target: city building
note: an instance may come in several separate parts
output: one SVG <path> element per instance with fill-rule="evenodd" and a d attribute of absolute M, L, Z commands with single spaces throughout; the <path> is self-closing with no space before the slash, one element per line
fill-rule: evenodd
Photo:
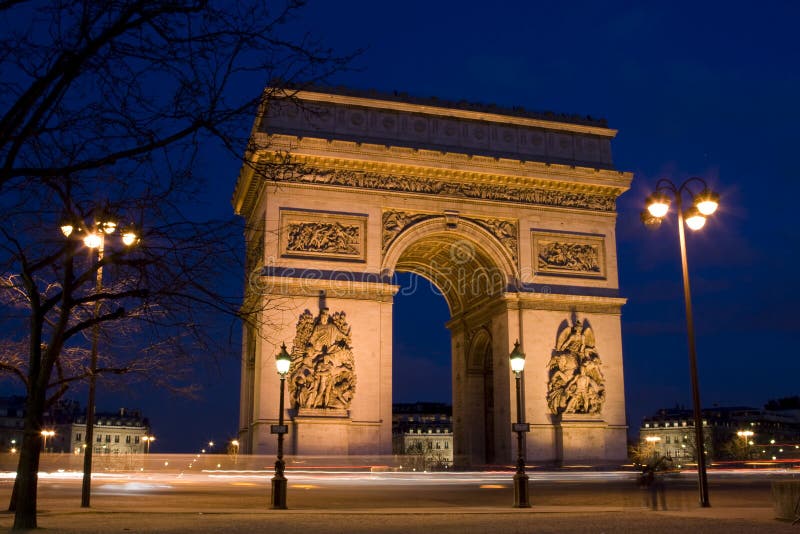
<path fill-rule="evenodd" d="M 418 403 L 393 403 L 392 431 L 393 437 L 393 453 L 397 455 L 404 455 L 410 457 L 404 463 L 407 468 L 424 470 L 437 469 L 444 469 L 452 466 L 453 458 L 452 406 L 442 403 L 416 402 Z"/>
<path fill-rule="evenodd" d="M 19 396 L 11 396 L 7 397 L 0 397 L 0 451 L 5 452 L 14 451 L 18 448 L 23 436 L 24 418 L 25 397 Z"/>
<path fill-rule="evenodd" d="M 98 412 L 95 416 L 94 443 L 94 452 L 98 454 L 127 454 L 148 452 L 153 439 L 148 420 L 142 416 L 141 411 L 122 408 L 116 412 Z M 65 399 L 57 402 L 44 413 L 42 451 L 49 453 L 65 453 L 82 454 L 86 433 L 85 413 L 76 401 Z M 22 442 L 25 410 L 25 397 L 20 396 L 0 397 L 0 452 L 16 452 Z"/>
<path fill-rule="evenodd" d="M 797 410 L 771 410 L 748 407 L 713 407 L 702 410 L 706 456 L 712 461 L 753 459 L 776 460 L 797 459 L 800 455 L 800 417 Z M 639 433 L 639 444 L 646 454 L 668 457 L 678 464 L 695 460 L 694 418 L 692 410 L 677 407 L 670 409 L 661 409 L 654 415 L 644 418 Z"/>
<path fill-rule="evenodd" d="M 151 438 L 150 433 L 149 421 L 142 417 L 141 411 L 122 408 L 117 412 L 113 413 L 100 412 L 95 414 L 94 441 L 94 454 L 132 454 L 149 452 Z M 69 426 L 69 433 L 71 444 L 71 451 L 76 454 L 80 453 L 85 441 L 86 424 L 85 415 L 81 415 Z"/>

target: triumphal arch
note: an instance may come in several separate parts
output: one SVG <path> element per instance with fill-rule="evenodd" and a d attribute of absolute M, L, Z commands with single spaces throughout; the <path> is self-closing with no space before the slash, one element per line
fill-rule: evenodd
<path fill-rule="evenodd" d="M 599 120 L 384 95 L 318 90 L 297 92 L 271 101 L 258 116 L 233 198 L 234 210 L 246 219 L 247 273 L 245 308 L 255 311 L 245 327 L 242 369 L 240 440 L 242 452 L 272 453 L 277 445 L 269 427 L 278 421 L 279 380 L 274 359 L 284 342 L 292 360 L 286 379 L 287 455 L 369 455 L 392 454 L 392 310 L 395 272 L 408 271 L 424 276 L 442 291 L 451 312 L 454 458 L 461 465 L 509 464 L 517 453 L 510 422 L 516 418 L 514 380 L 507 358 L 517 339 L 527 356 L 524 378 L 524 415 L 531 428 L 527 441 L 527 459 L 538 462 L 613 461 L 627 456 L 620 315 L 624 300 L 619 293 L 615 236 L 616 198 L 628 189 L 632 175 L 614 169 L 609 145 L 616 132 Z"/>

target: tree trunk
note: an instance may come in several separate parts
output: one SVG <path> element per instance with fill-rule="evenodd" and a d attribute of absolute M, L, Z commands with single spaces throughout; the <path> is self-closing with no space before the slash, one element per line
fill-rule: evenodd
<path fill-rule="evenodd" d="M 19 478 L 15 477 L 14 485 L 11 496 L 8 509 L 9 512 L 15 512 L 16 508 L 16 500 L 18 492 L 18 482 Z"/>
<path fill-rule="evenodd" d="M 40 425 L 36 425 L 37 428 L 32 428 L 36 423 L 30 415 L 26 414 L 26 422 L 22 446 L 20 450 L 20 456 L 15 484 L 16 495 L 12 497 L 15 510 L 14 530 L 32 529 L 37 527 L 37 500 L 38 476 L 41 442 Z"/>
<path fill-rule="evenodd" d="M 26 405 L 25 421 L 23 439 L 20 449 L 20 455 L 11 506 L 15 508 L 15 516 L 13 530 L 37 529 L 37 503 L 38 475 L 42 442 L 41 436 L 42 424 L 42 417 L 45 401 L 44 397 L 45 393 L 34 386 L 29 391 L 29 395 Z"/>

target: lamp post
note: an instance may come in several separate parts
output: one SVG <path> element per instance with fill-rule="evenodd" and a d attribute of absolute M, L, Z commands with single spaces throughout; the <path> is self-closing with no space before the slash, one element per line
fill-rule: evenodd
<path fill-rule="evenodd" d="M 648 444 L 654 464 L 654 466 L 658 458 L 658 446 L 657 444 L 661 441 L 661 437 L 657 436 L 646 436 L 645 440 Z"/>
<path fill-rule="evenodd" d="M 746 459 L 749 459 L 749 447 L 751 443 L 750 438 L 754 435 L 753 431 L 747 430 L 743 431 L 738 431 L 736 436 L 743 438 L 744 442 Z"/>
<path fill-rule="evenodd" d="M 46 446 L 47 442 L 47 438 L 55 436 L 55 431 L 51 430 L 43 430 L 42 429 L 41 434 L 43 438 L 43 452 L 47 453 L 47 448 Z"/>
<path fill-rule="evenodd" d="M 99 319 L 100 313 L 100 298 L 94 301 L 92 335 L 86 417 L 86 436 L 84 452 L 84 465 L 81 498 L 81 507 L 88 508 L 90 504 L 93 445 L 93 435 L 95 414 L 96 381 L 98 358 L 98 348 L 100 329 Z M 85 246 L 96 252 L 97 269 L 95 283 L 95 294 L 101 294 L 103 287 L 102 277 L 105 240 L 106 235 L 111 235 L 117 230 L 118 222 L 106 212 L 100 210 L 91 229 L 71 220 L 62 221 L 60 228 L 65 237 L 70 238 L 73 234 L 82 235 L 82 239 Z M 139 241 L 139 235 L 131 228 L 126 228 L 121 231 L 121 240 L 126 247 L 130 247 Z"/>
<path fill-rule="evenodd" d="M 156 440 L 155 436 L 150 435 L 146 435 L 142 437 L 142 441 L 144 442 L 145 448 L 145 454 L 149 454 L 151 443 Z"/>
<path fill-rule="evenodd" d="M 287 480 L 284 474 L 285 468 L 285 463 L 283 459 L 283 436 L 288 432 L 288 428 L 284 424 L 284 391 L 285 377 L 289 370 L 291 363 L 291 356 L 287 353 L 285 343 L 282 344 L 280 353 L 276 357 L 276 363 L 277 371 L 280 377 L 279 410 L 279 419 L 278 425 L 271 425 L 271 433 L 277 434 L 277 459 L 275 463 L 275 474 L 272 480 L 272 509 L 287 509 L 286 500 Z"/>
<path fill-rule="evenodd" d="M 239 441 L 234 439 L 230 443 L 230 450 L 233 455 L 234 461 L 234 465 L 236 465 L 238 456 L 239 446 Z"/>
<path fill-rule="evenodd" d="M 517 461 L 516 472 L 513 478 L 514 482 L 514 508 L 526 508 L 531 507 L 529 500 L 529 478 L 525 471 L 525 435 L 529 430 L 529 424 L 524 422 L 522 403 L 523 394 L 521 381 L 525 363 L 525 355 L 520 349 L 519 341 L 517 340 L 510 355 L 510 361 L 511 369 L 515 374 L 517 422 L 512 425 L 512 430 L 517 433 Z"/>
<path fill-rule="evenodd" d="M 701 507 L 709 507 L 708 486 L 706 468 L 705 447 L 696 358 L 696 348 L 685 238 L 684 223 L 691 229 L 696 231 L 703 227 L 707 217 L 715 212 L 719 203 L 719 195 L 709 189 L 705 181 L 693 176 L 678 186 L 665 179 L 659 180 L 653 193 L 647 198 L 647 209 L 642 212 L 641 218 L 645 225 L 651 228 L 659 227 L 670 206 L 670 197 L 675 201 L 678 217 L 677 222 L 681 260 L 687 328 L 688 345 L 694 416 L 695 438 L 696 444 L 700 502 Z M 692 206 L 683 211 L 683 197 L 687 193 L 692 199 Z M 695 185 L 702 186 L 702 190 L 695 195 L 690 188 Z"/>

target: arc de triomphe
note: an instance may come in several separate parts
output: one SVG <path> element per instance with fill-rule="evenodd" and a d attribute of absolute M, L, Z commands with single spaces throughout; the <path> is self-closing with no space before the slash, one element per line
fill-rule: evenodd
<path fill-rule="evenodd" d="M 526 355 L 524 411 L 531 428 L 527 442 L 527 459 L 538 462 L 613 461 L 627 456 L 620 313 L 625 300 L 619 296 L 615 234 L 616 198 L 628 188 L 633 175 L 613 169 L 609 143 L 616 134 L 603 121 L 386 96 L 344 94 L 305 90 L 271 102 L 255 122 L 251 144 L 233 196 L 234 210 L 246 219 L 248 279 L 245 306 L 260 312 L 245 328 L 242 365 L 240 435 L 241 452 L 271 454 L 277 445 L 269 425 L 278 422 L 278 378 L 273 360 L 284 342 L 293 359 L 286 388 L 287 455 L 378 455 L 392 452 L 392 302 L 398 287 L 392 284 L 393 273 L 407 270 L 427 278 L 442 291 L 451 312 L 454 457 L 457 464 L 511 463 L 516 453 L 511 424 L 515 416 L 514 378 L 507 358 L 517 339 Z"/>

